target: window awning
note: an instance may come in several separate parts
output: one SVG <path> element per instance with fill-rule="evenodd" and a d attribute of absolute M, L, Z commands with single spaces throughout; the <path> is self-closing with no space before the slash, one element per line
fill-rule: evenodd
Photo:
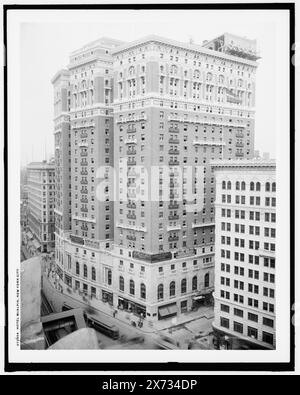
<path fill-rule="evenodd" d="M 200 296 L 195 296 L 194 295 L 193 300 L 198 301 L 196 300 L 201 300 L 205 298 L 203 295 L 198 295 Z"/>
<path fill-rule="evenodd" d="M 168 308 L 170 316 L 172 314 L 176 314 L 177 312 L 177 306 L 176 304 L 172 304 L 174 305 L 170 305 Z"/>
<path fill-rule="evenodd" d="M 172 304 L 160 307 L 159 308 L 159 315 L 162 317 L 164 317 L 172 315 L 176 315 L 177 313 L 177 307 L 176 303 L 174 303 Z"/>
<path fill-rule="evenodd" d="M 169 315 L 169 311 L 168 308 L 162 307 L 161 308 L 160 306 L 159 311 L 160 316 L 164 317 L 165 316 Z"/>

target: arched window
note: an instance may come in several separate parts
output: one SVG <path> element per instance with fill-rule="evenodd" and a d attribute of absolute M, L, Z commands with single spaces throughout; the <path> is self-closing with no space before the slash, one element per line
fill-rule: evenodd
<path fill-rule="evenodd" d="M 194 72 L 194 78 L 198 78 L 196 79 L 200 78 L 200 71 L 196 69 Z"/>
<path fill-rule="evenodd" d="M 274 181 L 272 184 L 272 192 L 276 192 L 276 184 Z"/>
<path fill-rule="evenodd" d="M 177 74 L 177 66 L 176 65 L 172 65 L 171 68 L 171 73 L 173 74 Z"/>
<path fill-rule="evenodd" d="M 129 74 L 132 75 L 134 74 L 135 70 L 134 66 L 131 66 L 129 69 Z"/>
<path fill-rule="evenodd" d="M 223 83 L 224 81 L 224 76 L 223 75 L 219 75 L 219 83 Z"/>
<path fill-rule="evenodd" d="M 206 273 L 204 277 L 204 287 L 209 287 L 209 273 Z"/>
<path fill-rule="evenodd" d="M 209 81 L 213 80 L 212 79 L 212 75 L 209 71 L 206 76 L 206 80 Z"/>
<path fill-rule="evenodd" d="M 240 182 L 238 181 L 236 181 L 236 190 L 240 190 Z"/>
<path fill-rule="evenodd" d="M 193 291 L 197 290 L 197 276 L 194 276 L 192 279 L 192 289 Z"/>
<path fill-rule="evenodd" d="M 160 72 L 163 73 L 164 72 L 164 68 L 162 64 L 160 67 Z"/>
<path fill-rule="evenodd" d="M 80 267 L 79 262 L 76 262 L 76 275 L 80 275 Z"/>
<path fill-rule="evenodd" d="M 256 191 L 260 191 L 261 189 L 261 185 L 258 181 L 256 184 Z"/>
<path fill-rule="evenodd" d="M 182 294 L 186 293 L 187 289 L 187 281 L 186 279 L 182 279 L 181 284 L 181 292 Z"/>
<path fill-rule="evenodd" d="M 241 186 L 241 190 L 243 190 L 243 192 L 246 188 L 246 183 L 243 181 L 242 180 Z"/>
<path fill-rule="evenodd" d="M 226 182 L 224 181 L 222 181 L 222 189 L 226 189 Z"/>
<path fill-rule="evenodd" d="M 170 297 L 175 296 L 175 281 L 172 281 L 170 284 L 169 290 L 170 292 Z"/>
<path fill-rule="evenodd" d="M 112 271 L 110 270 L 108 270 L 107 275 L 107 281 L 108 285 L 111 285 L 112 283 Z"/>
<path fill-rule="evenodd" d="M 268 181 L 265 185 L 265 191 L 269 192 L 270 190 L 270 184 Z"/>
<path fill-rule="evenodd" d="M 227 184 L 227 189 L 230 190 L 231 190 L 231 181 L 228 181 Z"/>
<path fill-rule="evenodd" d="M 185 278 L 181 280 L 181 293 L 184 294 L 186 293 L 186 280 Z"/>
<path fill-rule="evenodd" d="M 255 188 L 254 183 L 255 182 L 251 182 L 250 185 L 250 191 L 254 191 L 254 186 Z"/>
<path fill-rule="evenodd" d="M 140 296 L 142 299 L 146 299 L 146 287 L 144 283 L 141 283 L 140 288 Z"/>
<path fill-rule="evenodd" d="M 87 277 L 87 266 L 85 263 L 83 267 L 83 271 L 84 273 L 83 274 L 86 279 Z"/>
<path fill-rule="evenodd" d="M 92 272 L 91 270 L 92 276 L 92 280 L 95 281 L 96 281 L 96 271 L 95 267 L 92 267 Z"/>
<path fill-rule="evenodd" d="M 164 293 L 164 289 L 163 284 L 159 284 L 157 288 L 157 298 L 158 300 L 162 300 L 164 296 L 163 293 Z"/>
<path fill-rule="evenodd" d="M 129 289 L 131 295 L 134 295 L 135 293 L 135 284 L 133 280 L 130 280 Z"/>

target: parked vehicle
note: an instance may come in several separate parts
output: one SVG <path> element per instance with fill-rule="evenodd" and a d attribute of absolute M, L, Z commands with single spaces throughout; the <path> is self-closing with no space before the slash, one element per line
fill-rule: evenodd
<path fill-rule="evenodd" d="M 118 339 L 119 337 L 119 330 L 116 326 L 101 318 L 101 321 L 93 317 L 88 315 L 87 318 L 88 325 L 98 331 L 112 338 L 113 339 Z"/>

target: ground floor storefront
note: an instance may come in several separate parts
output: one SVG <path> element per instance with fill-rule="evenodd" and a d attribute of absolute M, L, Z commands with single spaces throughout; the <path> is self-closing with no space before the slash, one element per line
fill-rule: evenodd
<path fill-rule="evenodd" d="M 126 311 L 130 313 L 132 313 L 140 317 L 146 317 L 146 306 L 140 304 L 128 299 L 122 297 L 118 297 L 118 309 Z"/>

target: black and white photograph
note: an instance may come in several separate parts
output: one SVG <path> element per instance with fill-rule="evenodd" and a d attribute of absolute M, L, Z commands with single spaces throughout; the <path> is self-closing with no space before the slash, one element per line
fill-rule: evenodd
<path fill-rule="evenodd" d="M 7 217 L 5 270 L 9 280 L 6 285 L 8 363 L 23 364 L 97 363 L 103 366 L 131 363 L 154 365 L 180 362 L 194 367 L 212 364 L 281 364 L 291 371 L 293 357 L 294 327 L 291 322 L 294 294 L 293 195 L 292 191 L 294 87 L 291 83 L 294 64 L 291 58 L 293 4 L 288 2 L 275 7 L 235 7 L 167 5 L 88 6 L 13 8 L 6 9 L 6 85 Z"/>

